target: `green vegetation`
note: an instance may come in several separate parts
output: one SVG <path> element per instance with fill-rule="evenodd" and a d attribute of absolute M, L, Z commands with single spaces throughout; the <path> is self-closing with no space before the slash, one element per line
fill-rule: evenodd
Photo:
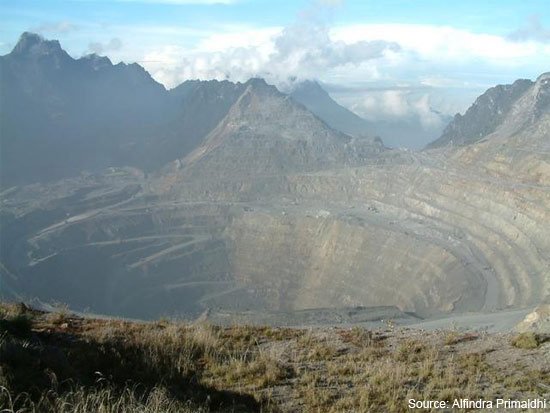
<path fill-rule="evenodd" d="M 513 346 L 522 349 L 534 349 L 536 348 L 545 341 L 545 338 L 532 332 L 525 332 L 515 335 L 517 336 L 512 337 L 511 342 Z"/>
<path fill-rule="evenodd" d="M 524 364 L 526 353 L 514 347 L 524 348 L 522 344 L 509 344 L 499 338 L 455 333 L 411 333 L 405 330 L 370 331 L 357 327 L 350 329 L 316 329 L 308 330 L 247 326 L 217 327 L 206 324 L 186 324 L 163 320 L 151 324 L 111 320 L 82 319 L 67 312 L 50 314 L 37 312 L 23 306 L 1 305 L 0 313 L 0 410 L 10 412 L 60 412 L 65 413 L 96 412 L 283 412 L 288 411 L 321 412 L 406 412 L 408 399 L 427 400 L 510 397 L 519 398 L 536 397 L 550 382 L 550 367 L 539 364 Z M 505 370 L 498 365 L 498 356 L 514 360 Z M 533 349 L 534 361 L 544 349 L 540 346 Z"/>

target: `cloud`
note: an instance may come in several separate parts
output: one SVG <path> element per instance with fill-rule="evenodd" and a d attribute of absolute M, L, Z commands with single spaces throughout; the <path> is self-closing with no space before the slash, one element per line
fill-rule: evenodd
<path fill-rule="evenodd" d="M 541 22 L 539 16 L 535 15 L 530 16 L 525 25 L 521 28 L 513 32 L 508 35 L 508 39 L 516 42 L 520 42 L 527 41 L 531 40 L 544 43 L 550 42 L 550 29 L 544 27 Z"/>
<path fill-rule="evenodd" d="M 202 40 L 195 49 L 186 50 L 175 45 L 166 45 L 159 50 L 149 52 L 144 56 L 143 61 L 156 61 L 160 64 L 149 66 L 154 77 L 173 86 L 185 79 L 193 78 L 206 79 L 230 79 L 236 81 L 243 81 L 254 76 L 260 76 L 275 84 L 281 85 L 290 78 L 308 79 L 320 77 L 328 70 L 346 67 L 357 67 L 366 62 L 384 57 L 388 53 L 399 51 L 400 47 L 397 43 L 383 40 L 345 42 L 332 39 L 330 27 L 323 19 L 322 12 L 328 7 L 316 2 L 315 8 L 302 12 L 296 23 L 285 28 L 269 28 L 261 29 L 233 28 L 233 31 L 214 34 Z M 177 66 L 173 66 L 176 51 L 180 52 L 181 60 Z"/>
<path fill-rule="evenodd" d="M 42 24 L 42 25 L 31 28 L 30 31 L 38 33 L 66 33 L 74 31 L 79 29 L 78 26 L 68 21 L 58 21 L 60 22 L 46 23 Z"/>
<path fill-rule="evenodd" d="M 391 81 L 395 84 L 400 79 L 407 79 L 421 85 L 444 88 L 449 87 L 469 87 L 482 91 L 480 84 L 489 85 L 503 78 L 509 81 L 503 74 L 513 72 L 514 68 L 529 67 L 536 71 L 550 55 L 550 47 L 535 42 L 519 43 L 503 36 L 473 32 L 446 26 L 411 24 L 372 24 L 332 26 L 327 21 L 327 7 L 318 3 L 301 13 L 296 23 L 285 28 L 275 27 L 258 28 L 250 27 L 220 27 L 218 31 L 194 33 L 195 42 L 184 44 L 183 37 L 168 44 L 151 46 L 138 60 L 143 62 L 155 78 L 171 87 L 189 78 L 245 80 L 253 76 L 261 76 L 280 86 L 289 78 L 307 79 L 318 78 L 329 83 L 351 83 L 364 80 Z M 443 72 L 451 81 L 436 77 Z M 491 77 L 490 81 L 480 77 Z"/>
<path fill-rule="evenodd" d="M 418 119 L 425 130 L 440 128 L 444 121 L 441 115 L 433 109 L 430 96 L 427 92 L 419 96 L 406 90 L 399 90 L 376 91 L 372 91 L 365 97 L 358 97 L 358 100 L 352 106 L 352 110 L 369 120 L 374 121 L 382 120 L 389 121 L 393 121 L 406 118 L 411 119 Z"/>
<path fill-rule="evenodd" d="M 390 42 L 383 40 L 360 40 L 349 43 L 331 38 L 329 27 L 325 24 L 319 23 L 313 20 L 303 21 L 284 29 L 282 33 L 276 37 L 274 44 L 274 51 L 270 56 L 268 64 L 270 69 L 279 75 L 284 73 L 288 75 L 306 78 L 317 77 L 327 70 L 349 65 L 357 66 L 364 62 L 382 57 L 389 51 L 398 51 L 401 47 L 395 42 Z"/>
<path fill-rule="evenodd" d="M 413 102 L 412 105 L 414 111 L 418 117 L 424 129 L 440 128 L 444 122 L 440 114 L 435 111 L 434 110 L 430 102 L 430 97 L 427 93 L 419 99 Z"/>
<path fill-rule="evenodd" d="M 490 34 L 472 32 L 447 26 L 412 24 L 358 24 L 335 27 L 332 33 L 334 39 L 346 42 L 352 42 L 360 40 L 367 40 L 382 39 L 400 44 L 404 52 L 414 54 L 417 58 L 438 61 L 452 61 L 457 62 L 470 61 L 478 59 L 497 63 L 508 64 L 515 59 L 531 56 L 537 53 L 538 49 L 536 45 L 526 45 L 516 43 L 504 37 Z"/>
<path fill-rule="evenodd" d="M 89 43 L 88 47 L 88 51 L 99 55 L 109 51 L 116 51 L 122 49 L 122 41 L 118 38 L 111 38 L 107 43 L 93 42 Z"/>
<path fill-rule="evenodd" d="M 196 48 L 191 50 L 176 44 L 166 45 L 146 53 L 143 58 L 143 63 L 156 80 L 170 87 L 175 86 L 187 79 L 230 79 L 234 81 L 244 81 L 265 72 L 264 64 L 269 60 L 269 56 L 273 49 L 271 38 L 281 30 L 271 28 L 263 29 L 239 28 L 234 27 L 227 33 L 214 33 L 198 42 Z"/>

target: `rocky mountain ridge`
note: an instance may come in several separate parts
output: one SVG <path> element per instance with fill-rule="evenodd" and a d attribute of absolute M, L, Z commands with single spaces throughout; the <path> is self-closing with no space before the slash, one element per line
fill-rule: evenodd
<path fill-rule="evenodd" d="M 534 83 L 526 79 L 520 79 L 509 85 L 499 85 L 489 89 L 476 100 L 464 115 L 456 114 L 453 120 L 445 129 L 441 137 L 428 145 L 428 149 L 448 145 L 461 146 L 476 142 L 493 132 L 503 122 L 515 103 Z"/>
<path fill-rule="evenodd" d="M 2 120 L 3 149 L 2 154 L 2 186 L 52 180 L 75 175 L 81 170 L 97 171 L 109 166 L 132 166 L 151 172 L 174 160 L 185 156 L 200 145 L 202 141 L 218 124 L 249 85 L 260 88 L 261 84 L 253 79 L 245 83 L 206 81 L 187 81 L 168 92 L 139 65 L 121 63 L 113 65 L 108 58 L 91 54 L 75 60 L 63 50 L 58 41 L 50 41 L 31 33 L 23 33 L 18 43 L 10 54 L 0 57 L 2 99 L 10 105 L 3 105 Z M 60 156 L 61 152 L 70 156 Z"/>

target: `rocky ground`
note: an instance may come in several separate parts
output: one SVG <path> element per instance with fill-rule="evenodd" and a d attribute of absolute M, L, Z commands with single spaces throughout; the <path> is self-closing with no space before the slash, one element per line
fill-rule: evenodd
<path fill-rule="evenodd" d="M 174 411 L 251 412 L 398 412 L 407 411 L 408 400 L 446 400 L 452 403 L 454 399 L 486 400 L 507 399 L 550 398 L 550 336 L 540 333 L 489 333 L 454 330 L 424 331 L 420 329 L 398 328 L 389 323 L 383 328 L 284 328 L 238 325 L 219 327 L 204 323 L 189 324 L 164 320 L 148 323 L 77 317 L 62 309 L 52 313 L 38 312 L 23 305 L 3 304 L 1 308 L 0 371 L 1 385 L 0 406 L 8 411 L 55 412 L 114 411 L 170 412 Z"/>

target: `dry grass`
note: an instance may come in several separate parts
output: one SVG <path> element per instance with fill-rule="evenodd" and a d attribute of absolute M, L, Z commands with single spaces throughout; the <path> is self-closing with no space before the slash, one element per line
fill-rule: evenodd
<path fill-rule="evenodd" d="M 522 364 L 522 357 L 505 369 L 491 361 L 480 342 L 489 338 L 457 333 L 411 335 L 397 331 L 369 331 L 361 328 L 330 330 L 304 330 L 246 326 L 218 327 L 203 323 L 191 325 L 163 320 L 153 323 L 132 323 L 119 320 L 87 320 L 64 314 L 61 324 L 58 316 L 38 313 L 15 307 L 0 306 L 0 361 L 0 406 L 8 411 L 51 412 L 81 412 L 88 411 L 117 412 L 257 411 L 320 412 L 406 412 L 407 399 L 442 400 L 508 397 L 523 399 L 540 395 L 543 386 L 550 386 L 550 367 L 538 362 L 537 366 Z M 502 351 L 536 357 L 541 345 L 526 354 L 499 339 Z M 525 338 L 513 345 L 522 348 Z"/>
<path fill-rule="evenodd" d="M 154 388 L 145 395 L 139 388 L 129 386 L 118 392 L 114 387 L 94 387 L 93 388 L 77 387 L 62 394 L 57 394 L 52 390 L 35 402 L 31 398 L 21 395 L 13 399 L 6 388 L 1 388 L 0 392 L 4 398 L 6 411 L 26 413 L 35 412 L 82 413 L 98 412 L 107 413 L 196 413 L 208 412 L 207 407 L 195 406 L 189 403 L 183 403 L 171 398 L 164 388 Z"/>

